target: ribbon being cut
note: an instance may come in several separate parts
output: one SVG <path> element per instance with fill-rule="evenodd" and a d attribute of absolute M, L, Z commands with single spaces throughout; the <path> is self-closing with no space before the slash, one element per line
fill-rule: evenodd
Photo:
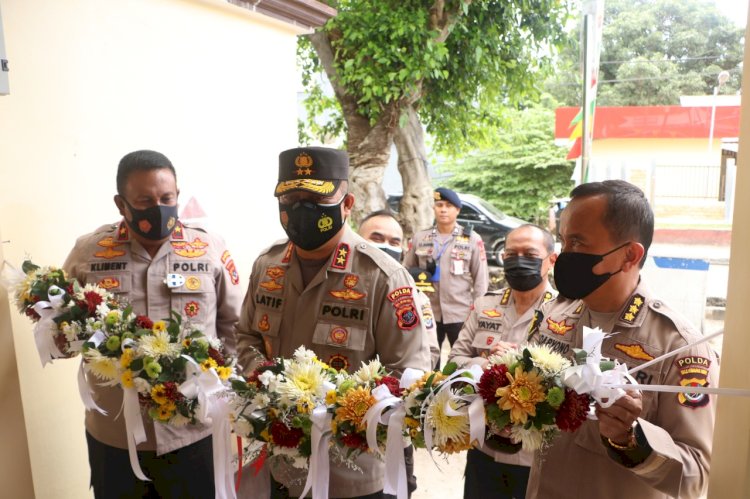
<path fill-rule="evenodd" d="M 43 365 L 55 358 L 70 357 L 79 353 L 84 357 L 79 378 L 79 391 L 87 409 L 100 410 L 93 401 L 84 377 L 86 373 L 94 377 L 104 386 L 119 386 L 124 390 L 122 413 L 111 417 L 124 417 L 131 465 L 136 476 L 142 480 L 148 480 L 140 468 L 135 446 L 147 439 L 141 415 L 145 414 L 159 424 L 179 425 L 203 423 L 213 425 L 214 463 L 217 497 L 234 497 L 230 468 L 231 452 L 228 446 L 230 436 L 229 411 L 225 400 L 231 379 L 237 377 L 234 359 L 225 355 L 220 340 L 209 338 L 175 313 L 167 320 L 153 321 L 145 316 L 137 316 L 127 304 L 117 302 L 112 295 L 100 287 L 89 285 L 82 287 L 74 280 L 69 280 L 61 269 L 50 267 L 41 268 L 28 261 L 22 266 L 27 275 L 15 286 L 15 297 L 20 311 L 37 322 L 34 334 Z"/>

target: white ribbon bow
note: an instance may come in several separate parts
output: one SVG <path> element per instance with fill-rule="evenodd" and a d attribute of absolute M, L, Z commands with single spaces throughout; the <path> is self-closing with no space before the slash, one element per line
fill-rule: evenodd
<path fill-rule="evenodd" d="M 126 434 L 129 456 L 131 467 L 135 476 L 144 481 L 151 481 L 145 475 L 142 470 L 137 455 L 137 444 L 147 441 L 147 437 L 141 416 L 137 390 L 133 387 L 123 387 L 123 406 L 122 410 L 125 418 Z"/>
<path fill-rule="evenodd" d="M 384 493 L 394 495 L 399 499 L 404 499 L 408 498 L 408 492 L 404 453 L 403 431 L 404 419 L 406 414 L 403 399 L 393 396 L 386 385 L 380 385 L 373 390 L 372 394 L 376 400 L 375 404 L 368 410 L 364 417 L 368 447 L 373 451 L 383 456 L 377 441 L 377 428 L 379 423 L 387 426 L 386 452 L 384 458 L 385 464 Z"/>
<path fill-rule="evenodd" d="M 311 416 L 312 425 L 311 440 L 311 452 L 310 461 L 306 483 L 303 491 L 299 497 L 306 497 L 307 492 L 312 489 L 312 499 L 327 499 L 329 491 L 329 445 L 332 434 L 331 427 L 332 414 L 328 412 L 325 405 L 321 405 L 314 409 Z"/>
<path fill-rule="evenodd" d="M 40 301 L 34 304 L 32 308 L 40 317 L 34 328 L 33 332 L 38 353 L 43 367 L 54 359 L 64 357 L 55 343 L 54 339 L 58 329 L 57 325 L 53 319 L 59 315 L 61 309 L 64 305 L 64 297 L 66 293 L 63 289 L 53 285 L 48 289 L 48 301 Z"/>
<path fill-rule="evenodd" d="M 231 468 L 230 423 L 229 415 L 231 411 L 229 404 L 217 395 L 228 389 L 223 383 L 214 368 L 203 371 L 198 363 L 190 356 L 182 355 L 188 361 L 185 367 L 186 373 L 186 381 L 181 384 L 178 389 L 186 398 L 197 398 L 198 402 L 196 417 L 201 423 L 211 426 L 212 430 L 213 453 L 215 488 L 215 498 L 220 499 L 234 499 L 236 495 L 233 479 L 233 472 Z"/>

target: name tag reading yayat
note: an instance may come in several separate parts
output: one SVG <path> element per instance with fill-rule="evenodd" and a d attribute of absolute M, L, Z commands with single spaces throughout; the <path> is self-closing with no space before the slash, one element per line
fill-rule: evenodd
<path fill-rule="evenodd" d="M 182 274 L 173 273 L 169 273 L 164 281 L 169 288 L 176 288 L 180 287 L 184 285 L 186 280 Z"/>

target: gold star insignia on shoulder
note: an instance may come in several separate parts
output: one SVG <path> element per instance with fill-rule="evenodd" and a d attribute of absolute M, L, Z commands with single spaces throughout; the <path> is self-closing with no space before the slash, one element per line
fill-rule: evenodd
<path fill-rule="evenodd" d="M 640 296 L 636 296 L 633 300 L 633 304 L 637 306 L 640 306 L 644 303 L 642 298 Z"/>

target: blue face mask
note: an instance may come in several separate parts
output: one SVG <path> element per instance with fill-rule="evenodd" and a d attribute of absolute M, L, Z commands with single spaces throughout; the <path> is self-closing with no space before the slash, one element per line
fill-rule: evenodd
<path fill-rule="evenodd" d="M 319 204 L 308 201 L 298 201 L 289 205 L 279 203 L 280 222 L 290 240 L 297 246 L 303 250 L 310 251 L 321 247 L 339 232 L 345 221 L 342 215 L 340 207 L 346 197 L 345 195 L 337 204 Z"/>

